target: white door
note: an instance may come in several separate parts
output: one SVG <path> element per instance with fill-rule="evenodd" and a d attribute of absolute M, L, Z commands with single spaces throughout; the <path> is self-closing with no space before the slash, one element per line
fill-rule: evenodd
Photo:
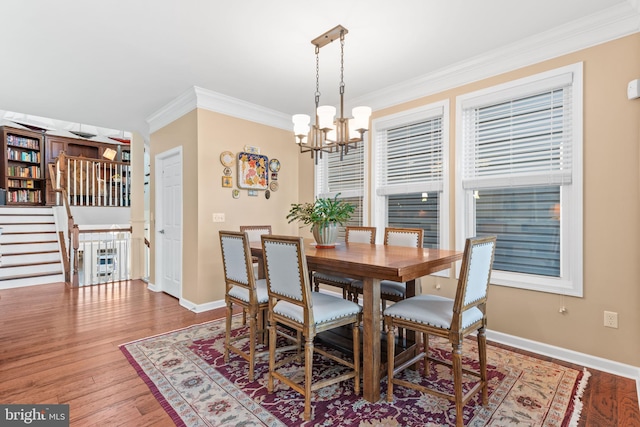
<path fill-rule="evenodd" d="M 157 244 L 156 259 L 156 278 L 159 289 L 177 298 L 181 298 L 182 260 L 182 149 L 179 147 L 160 154 L 156 158 L 156 207 L 156 240 Z"/>

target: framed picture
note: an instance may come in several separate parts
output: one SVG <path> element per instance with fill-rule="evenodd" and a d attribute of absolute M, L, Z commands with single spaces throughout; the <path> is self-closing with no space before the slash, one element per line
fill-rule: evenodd
<path fill-rule="evenodd" d="M 233 184 L 233 178 L 230 176 L 223 176 L 222 179 L 222 187 L 230 188 Z"/>
<path fill-rule="evenodd" d="M 244 152 L 240 152 L 238 155 L 238 164 L 237 168 L 238 172 L 238 187 L 244 189 L 266 190 L 268 187 L 268 182 L 269 178 L 268 173 L 268 157 L 263 155 Z"/>

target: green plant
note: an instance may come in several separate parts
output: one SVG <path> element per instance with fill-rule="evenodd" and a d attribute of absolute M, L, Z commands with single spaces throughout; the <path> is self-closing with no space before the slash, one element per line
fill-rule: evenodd
<path fill-rule="evenodd" d="M 297 204 L 292 204 L 289 212 L 287 216 L 288 223 L 295 221 L 301 222 L 305 225 L 311 225 L 311 231 L 316 227 L 322 228 L 331 223 L 336 223 L 343 225 L 348 221 L 355 210 L 355 206 L 348 202 L 338 199 L 339 193 L 333 198 L 317 198 L 314 203 L 308 202 Z"/>

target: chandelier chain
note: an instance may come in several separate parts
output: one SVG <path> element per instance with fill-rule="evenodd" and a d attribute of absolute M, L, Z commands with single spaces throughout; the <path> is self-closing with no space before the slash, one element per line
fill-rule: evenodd
<path fill-rule="evenodd" d="M 321 94 L 319 90 L 319 55 L 320 47 L 316 45 L 315 51 L 316 55 L 316 86 L 315 99 L 315 103 L 316 109 L 318 108 L 319 104 L 320 96 Z"/>
<path fill-rule="evenodd" d="M 340 65 L 340 81 L 339 90 L 340 94 L 344 94 L 345 85 L 344 82 L 344 55 L 345 35 L 344 31 L 343 29 L 340 33 L 341 52 Z"/>

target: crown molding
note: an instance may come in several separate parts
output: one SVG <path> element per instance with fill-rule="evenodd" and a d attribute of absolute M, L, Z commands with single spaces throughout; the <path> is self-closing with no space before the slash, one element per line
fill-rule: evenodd
<path fill-rule="evenodd" d="M 292 125 L 290 116 L 280 112 L 203 88 L 195 86 L 190 88 L 175 99 L 151 115 L 146 119 L 151 133 L 156 131 L 197 108 L 203 109 L 278 128 L 290 130 Z"/>
<path fill-rule="evenodd" d="M 632 34 L 640 31 L 640 5 L 638 0 L 628 1 L 598 13 L 508 45 L 408 81 L 393 85 L 354 99 L 354 105 L 369 105 L 374 111 L 392 106 L 437 93 L 564 55 Z"/>
<path fill-rule="evenodd" d="M 164 106 L 145 119 L 149 126 L 149 133 L 151 134 L 162 128 L 193 110 L 197 105 L 196 93 L 192 87 Z"/>

